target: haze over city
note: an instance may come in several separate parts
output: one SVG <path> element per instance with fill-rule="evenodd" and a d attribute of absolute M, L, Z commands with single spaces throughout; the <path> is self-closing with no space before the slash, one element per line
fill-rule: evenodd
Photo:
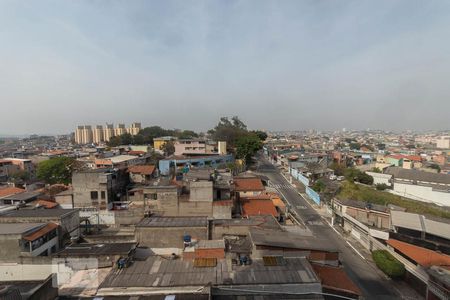
<path fill-rule="evenodd" d="M 219 116 L 238 115 L 251 127 L 272 130 L 291 130 L 310 128 L 324 130 L 345 128 L 356 129 L 372 128 L 397 130 L 410 129 L 448 129 L 450 60 L 450 1 L 375 1 L 371 2 L 347 1 L 131 1 L 44 1 L 34 2 L 0 1 L 0 56 L 0 104 L 9 111 L 0 120 L 1 133 L 10 134 L 45 133 L 69 133 L 78 124 L 98 124 L 140 121 L 147 125 L 157 124 L 167 128 L 187 128 L 200 131 L 212 128 Z"/>

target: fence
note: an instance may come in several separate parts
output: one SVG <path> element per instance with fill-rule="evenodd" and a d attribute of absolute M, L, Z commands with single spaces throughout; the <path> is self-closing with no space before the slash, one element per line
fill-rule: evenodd
<path fill-rule="evenodd" d="M 306 187 L 306 193 L 316 204 L 320 205 L 320 198 L 319 194 L 317 194 L 314 190 L 307 186 Z"/>
<path fill-rule="evenodd" d="M 290 172 L 292 176 L 293 177 L 297 180 L 301 182 L 303 185 L 308 186 L 309 184 L 309 179 L 302 175 L 298 170 L 291 168 L 290 171 L 292 172 Z"/>

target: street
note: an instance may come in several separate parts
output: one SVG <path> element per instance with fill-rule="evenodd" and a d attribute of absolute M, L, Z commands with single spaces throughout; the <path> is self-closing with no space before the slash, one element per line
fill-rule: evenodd
<path fill-rule="evenodd" d="M 342 237 L 331 228 L 315 209 L 311 207 L 308 201 L 304 199 L 292 185 L 280 174 L 279 170 L 275 167 L 264 157 L 259 155 L 256 172 L 268 177 L 272 185 L 278 190 L 292 210 L 296 212 L 304 224 L 310 229 L 314 236 L 326 239 L 340 250 L 340 258 L 344 268 L 349 277 L 358 285 L 366 299 L 399 299 L 399 296 L 392 286 L 389 280 L 380 276 L 374 266 L 371 265 L 356 253 Z"/>

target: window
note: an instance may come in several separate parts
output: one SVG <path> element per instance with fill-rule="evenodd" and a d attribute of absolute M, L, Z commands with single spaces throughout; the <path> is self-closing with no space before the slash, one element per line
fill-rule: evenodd
<path fill-rule="evenodd" d="M 101 199 L 105 199 L 106 198 L 106 194 L 105 191 L 101 191 Z"/>
<path fill-rule="evenodd" d="M 98 192 L 96 191 L 91 191 L 91 199 L 93 200 L 97 200 L 98 198 Z"/>
<path fill-rule="evenodd" d="M 151 194 L 146 194 L 145 197 L 146 199 L 153 200 L 157 200 L 157 193 L 149 193 Z"/>

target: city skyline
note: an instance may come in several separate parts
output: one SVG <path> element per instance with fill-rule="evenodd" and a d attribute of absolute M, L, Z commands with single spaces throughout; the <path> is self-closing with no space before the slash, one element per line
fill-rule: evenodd
<path fill-rule="evenodd" d="M 237 115 L 251 127 L 275 130 L 354 128 L 372 128 L 402 130 L 448 130 L 448 119 L 450 88 L 446 81 L 450 76 L 450 44 L 446 38 L 450 33 L 450 3 L 443 1 L 378 1 L 372 3 L 338 2 L 318 2 L 214 1 L 189 3 L 173 1 L 163 2 L 38 2 L 0 2 L 0 25 L 8 30 L 0 31 L 2 60 L 0 71 L 0 104 L 10 112 L 1 117 L 0 126 L 2 134 L 59 134 L 71 132 L 78 124 L 130 123 L 136 120 L 169 128 L 187 128 L 201 132 L 213 127 L 221 116 Z M 17 116 L 21 116 L 23 122 L 15 122 Z"/>

